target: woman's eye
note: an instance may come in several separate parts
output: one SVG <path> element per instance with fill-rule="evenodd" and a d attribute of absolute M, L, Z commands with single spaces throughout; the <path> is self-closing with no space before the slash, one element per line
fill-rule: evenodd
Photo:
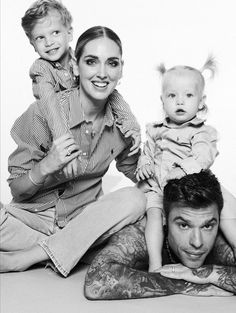
<path fill-rule="evenodd" d="M 109 65 L 113 67 L 117 67 L 119 64 L 119 62 L 117 61 L 111 61 L 110 60 Z"/>
<path fill-rule="evenodd" d="M 87 59 L 86 62 L 87 65 L 92 65 L 96 64 L 96 60 L 92 59 Z"/>

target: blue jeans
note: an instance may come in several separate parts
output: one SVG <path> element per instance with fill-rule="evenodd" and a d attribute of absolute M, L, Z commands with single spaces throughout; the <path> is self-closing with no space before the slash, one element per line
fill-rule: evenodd
<path fill-rule="evenodd" d="M 146 203 L 145 197 L 143 193 L 135 187 L 126 187 L 103 196 L 97 201 L 90 204 L 78 215 L 68 222 L 64 228 L 60 229 L 55 226 L 55 208 L 50 209 L 43 212 L 33 213 L 23 210 L 14 208 L 10 205 L 1 210 L 1 216 L 2 220 L 1 227 L 1 251 L 14 251 L 17 255 L 17 250 L 24 250 L 38 244 L 44 249 L 54 264 L 61 274 L 66 277 L 72 269 L 78 262 L 89 248 L 97 243 L 101 243 L 114 233 L 118 231 L 128 224 L 135 223 L 145 213 Z"/>

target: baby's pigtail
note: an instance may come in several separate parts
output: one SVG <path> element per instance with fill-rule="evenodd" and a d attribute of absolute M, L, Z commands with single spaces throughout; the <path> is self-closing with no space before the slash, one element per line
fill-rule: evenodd
<path fill-rule="evenodd" d="M 203 75 L 203 72 L 208 71 L 210 71 L 211 75 L 210 78 L 214 78 L 215 75 L 217 71 L 217 63 L 214 56 L 213 55 L 209 55 L 204 65 L 203 66 L 200 70 L 200 71 Z"/>

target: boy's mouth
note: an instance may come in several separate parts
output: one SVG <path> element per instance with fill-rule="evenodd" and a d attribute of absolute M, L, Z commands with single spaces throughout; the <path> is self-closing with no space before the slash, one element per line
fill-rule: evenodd
<path fill-rule="evenodd" d="M 51 49 L 45 52 L 47 53 L 47 54 L 51 56 L 52 55 L 56 54 L 59 48 L 54 48 L 52 49 Z"/>

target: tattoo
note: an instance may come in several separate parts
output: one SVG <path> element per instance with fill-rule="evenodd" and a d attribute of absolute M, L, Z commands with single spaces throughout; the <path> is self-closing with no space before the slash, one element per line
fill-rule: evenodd
<path fill-rule="evenodd" d="M 218 235 L 216 240 L 215 245 L 212 251 L 211 256 L 208 263 L 210 263 L 220 265 L 236 266 L 236 260 L 233 249 L 231 248 L 222 235 Z"/>
<path fill-rule="evenodd" d="M 221 288 L 232 292 L 236 294 L 236 267 L 229 267 L 219 266 L 217 267 L 216 268 L 216 272 L 219 276 L 218 278 L 217 285 Z"/>
<path fill-rule="evenodd" d="M 90 267 L 86 275 L 85 282 L 85 296 L 89 299 L 121 299 L 136 298 L 153 297 L 176 294 L 185 294 L 194 295 L 206 292 L 209 285 L 198 285 L 186 282 L 182 280 L 176 280 L 161 276 L 159 273 L 150 273 L 136 269 L 140 261 L 148 262 L 148 256 L 144 234 L 144 230 L 141 224 L 137 224 L 128 226 L 112 237 L 105 248 L 97 255 Z"/>
<path fill-rule="evenodd" d="M 193 275 L 198 277 L 201 278 L 205 278 L 209 277 L 209 276 L 213 271 L 213 265 L 208 265 L 210 266 L 203 266 L 199 268 L 195 269 L 192 270 Z"/>

